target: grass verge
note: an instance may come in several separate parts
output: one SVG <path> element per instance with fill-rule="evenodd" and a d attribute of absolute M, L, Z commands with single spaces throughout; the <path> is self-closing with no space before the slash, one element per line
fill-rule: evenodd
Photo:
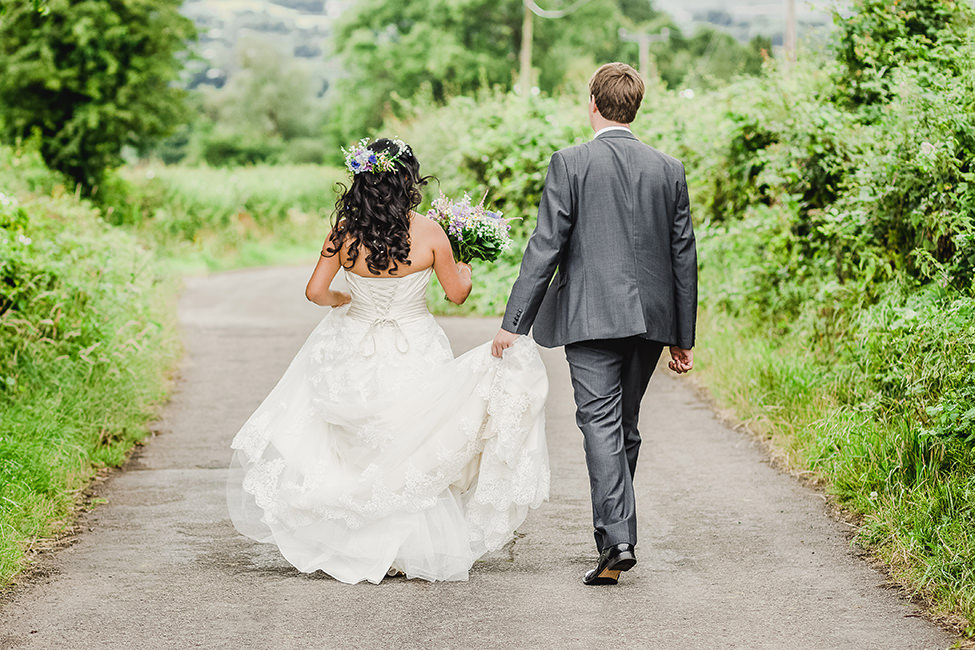
<path fill-rule="evenodd" d="M 26 566 L 28 551 L 40 541 L 70 529 L 84 491 L 101 468 L 121 466 L 133 446 L 148 435 L 148 426 L 167 394 L 169 372 L 179 357 L 175 301 L 182 275 L 233 268 L 309 261 L 310 268 L 325 236 L 334 203 L 334 184 L 345 177 L 340 170 L 309 165 L 223 169 L 155 166 L 126 169 L 96 192 L 93 203 L 66 191 L 63 179 L 46 169 L 34 152 L 0 148 L 0 497 L 0 587 L 5 586 Z"/>
<path fill-rule="evenodd" d="M 27 551 L 41 539 L 59 535 L 71 526 L 83 491 L 100 469 L 122 465 L 133 445 L 148 435 L 148 425 L 167 393 L 169 371 L 178 357 L 174 301 L 178 283 L 159 266 L 153 255 L 134 236 L 105 223 L 89 203 L 69 194 L 30 157 L 0 150 L 0 191 L 12 192 L 0 195 L 0 486 L 0 587 L 7 585 L 25 567 Z"/>
<path fill-rule="evenodd" d="M 871 383 L 854 365 L 831 363 L 815 356 L 803 339 L 763 337 L 742 320 L 714 308 L 703 312 L 700 320 L 698 366 L 703 383 L 720 406 L 731 411 L 748 429 L 770 443 L 772 453 L 790 470 L 815 480 L 859 525 L 853 541 L 874 553 L 887 567 L 892 578 L 928 605 L 933 615 L 961 633 L 972 637 L 975 608 L 975 468 L 970 448 L 948 439 L 925 434 L 920 423 L 886 410 L 886 416 L 864 404 L 850 404 L 850 387 Z"/>

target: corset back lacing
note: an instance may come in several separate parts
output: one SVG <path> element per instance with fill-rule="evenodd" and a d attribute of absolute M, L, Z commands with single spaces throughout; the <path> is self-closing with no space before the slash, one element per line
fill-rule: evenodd
<path fill-rule="evenodd" d="M 353 295 L 348 314 L 350 318 L 370 323 L 359 344 L 360 353 L 367 357 L 375 354 L 377 347 L 377 334 L 386 328 L 392 332 L 395 347 L 401 353 L 409 352 L 410 344 L 401 324 L 429 315 L 424 298 L 424 290 L 431 271 L 427 270 L 399 278 L 366 278 L 347 271 L 349 283 L 353 291 Z M 407 292 L 407 301 L 396 303 L 403 287 L 415 289 L 412 293 Z M 414 279 L 414 275 L 425 276 Z"/>

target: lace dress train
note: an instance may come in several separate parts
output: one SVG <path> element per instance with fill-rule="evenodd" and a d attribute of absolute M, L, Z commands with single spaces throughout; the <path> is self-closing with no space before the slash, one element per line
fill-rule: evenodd
<path fill-rule="evenodd" d="M 499 549 L 512 538 L 516 527 L 548 496 L 549 473 L 543 414 L 548 379 L 533 341 L 521 336 L 500 360 L 491 356 L 488 342 L 454 359 L 445 335 L 425 306 L 424 296 L 430 269 L 399 278 L 367 278 L 347 273 L 353 301 L 346 307 L 330 310 L 308 338 L 275 388 L 232 440 L 234 452 L 228 484 L 228 505 L 235 528 L 257 541 L 276 544 L 283 556 L 301 572 L 324 571 L 342 582 L 380 581 L 391 568 L 426 580 L 466 580 L 473 562 L 487 551 Z"/>

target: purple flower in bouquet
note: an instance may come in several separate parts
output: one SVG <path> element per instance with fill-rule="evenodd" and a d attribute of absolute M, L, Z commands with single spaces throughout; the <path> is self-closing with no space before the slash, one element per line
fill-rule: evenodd
<path fill-rule="evenodd" d="M 501 212 L 489 211 L 484 207 L 484 197 L 479 204 L 473 204 L 469 195 L 465 193 L 462 199 L 455 201 L 441 193 L 440 197 L 432 202 L 432 207 L 428 212 L 428 216 L 442 227 L 450 240 L 455 258 L 468 264 L 473 260 L 495 261 L 502 253 L 510 248 L 511 240 L 509 232 L 511 227 Z"/>

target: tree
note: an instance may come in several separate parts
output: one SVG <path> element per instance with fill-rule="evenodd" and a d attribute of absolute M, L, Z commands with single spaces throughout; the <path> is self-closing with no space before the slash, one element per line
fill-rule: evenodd
<path fill-rule="evenodd" d="M 184 93 L 173 86 L 181 67 L 180 56 L 196 32 L 191 21 L 179 14 L 180 0 L 44 0 L 39 10 L 20 0 L 0 0 L 0 113 L 3 135 L 11 140 L 39 136 L 40 152 L 48 166 L 63 172 L 89 192 L 108 171 L 122 162 L 122 149 L 128 145 L 141 151 L 185 119 Z"/>
<path fill-rule="evenodd" d="M 333 99 L 342 141 L 354 137 L 364 129 L 376 127 L 395 108 L 396 97 L 410 98 L 423 91 L 440 103 L 457 94 L 468 94 L 485 87 L 512 88 L 517 68 L 525 6 L 522 0 L 364 0 L 348 10 L 336 33 L 335 52 L 344 64 L 345 76 L 334 85 Z M 590 0 L 560 19 L 534 18 L 533 66 L 538 72 L 538 84 L 544 91 L 556 90 L 574 59 L 585 58 L 594 62 L 612 60 L 618 48 L 617 30 L 621 21 L 618 0 Z M 648 0 L 626 0 L 639 17 L 653 14 Z M 578 3 L 569 0 L 544 0 L 545 9 L 566 9 Z"/>
<path fill-rule="evenodd" d="M 522 18 L 522 0 L 365 0 L 350 8 L 336 31 L 335 49 L 344 64 L 345 76 L 334 85 L 333 101 L 340 118 L 340 140 L 356 137 L 358 129 L 378 127 L 395 94 L 409 99 L 424 88 L 438 102 L 454 94 L 471 92 L 484 85 L 510 87 L 519 44 Z"/>
<path fill-rule="evenodd" d="M 629 21 L 635 25 L 649 22 L 657 18 L 660 12 L 655 9 L 654 4 L 651 0 L 618 0 L 618 4 L 621 12 Z"/>
<path fill-rule="evenodd" d="M 303 63 L 282 55 L 269 41 L 254 37 L 241 40 L 238 46 L 239 69 L 222 89 L 210 93 L 206 101 L 218 124 L 225 124 L 240 131 L 248 131 L 261 136 L 287 140 L 311 135 L 320 112 L 315 105 L 315 89 Z"/>
<path fill-rule="evenodd" d="M 636 60 L 628 61 L 622 55 L 622 43 L 619 38 L 619 29 L 622 24 L 634 24 L 621 14 L 620 4 L 634 5 L 631 9 L 636 17 L 644 17 L 650 9 L 642 9 L 642 5 L 649 7 L 649 2 L 618 2 L 614 0 L 589 0 L 567 15 L 557 19 L 535 19 L 536 24 L 533 53 L 533 65 L 538 71 L 537 85 L 542 91 L 551 92 L 563 86 L 567 72 L 574 61 L 584 60 L 590 69 L 585 76 L 585 82 L 598 65 L 610 61 L 624 61 L 636 64 Z M 580 80 L 572 80 L 573 87 L 565 89 L 577 94 L 586 84 L 578 85 Z M 545 0 L 545 8 L 557 9 L 559 4 L 553 0 Z M 561 3 L 571 7 L 577 3 L 565 0 Z"/>
<path fill-rule="evenodd" d="M 362 0 L 348 10 L 336 31 L 335 53 L 342 61 L 345 75 L 330 89 L 333 137 L 345 143 L 376 127 L 403 102 L 421 96 L 440 104 L 456 94 L 471 94 L 487 86 L 511 90 L 517 71 L 525 6 L 523 0 Z M 760 68 L 762 59 L 756 48 L 742 45 L 726 34 L 709 30 L 687 39 L 667 15 L 656 11 L 651 0 L 538 0 L 545 10 L 568 12 L 558 18 L 534 17 L 532 60 L 537 85 L 542 92 L 578 92 L 598 64 L 610 61 L 638 62 L 637 46 L 619 40 L 619 27 L 657 32 L 663 27 L 671 28 L 671 40 L 655 49 L 662 78 L 672 87 L 680 83 L 689 72 L 720 80 Z"/>
<path fill-rule="evenodd" d="M 166 142 L 153 153 L 171 161 L 186 155 L 201 158 L 211 165 L 247 164 L 275 160 L 288 160 L 296 162 L 321 161 L 327 151 L 320 139 L 312 137 L 322 128 L 324 113 L 305 63 L 283 55 L 271 42 L 257 37 L 241 39 L 238 45 L 239 68 L 223 88 L 197 91 L 203 110 L 192 128 Z"/>

